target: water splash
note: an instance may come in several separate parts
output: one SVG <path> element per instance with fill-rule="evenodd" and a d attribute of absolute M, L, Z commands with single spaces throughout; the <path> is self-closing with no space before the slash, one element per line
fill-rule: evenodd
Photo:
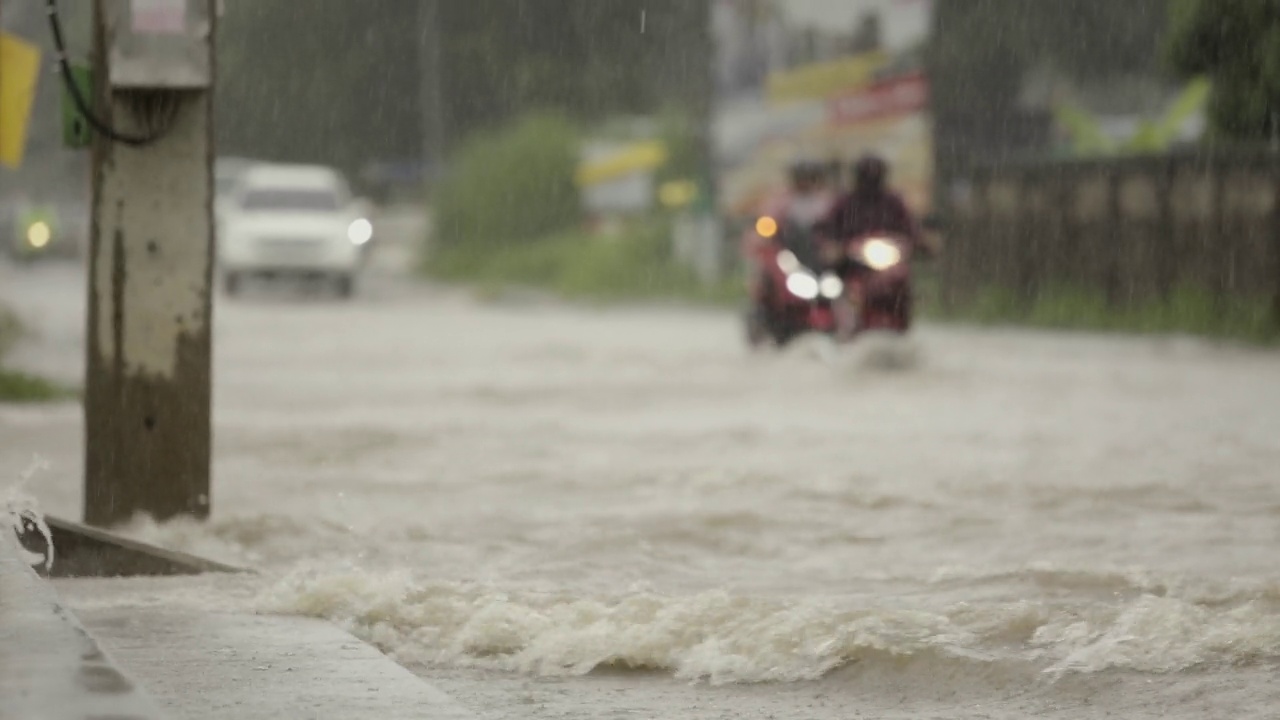
<path fill-rule="evenodd" d="M 3 504 L 4 508 L 2 523 L 11 527 L 16 536 L 20 537 L 33 530 L 40 533 L 44 539 L 47 550 L 44 555 L 30 551 L 18 544 L 21 555 L 25 557 L 30 565 L 35 566 L 43 562 L 46 572 L 52 569 L 55 553 L 52 533 L 35 498 L 27 492 L 26 486 L 39 472 L 49 469 L 49 464 L 44 459 L 37 456 L 29 467 L 20 474 L 18 483 L 5 491 Z"/>
<path fill-rule="evenodd" d="M 921 348 L 915 338 L 889 332 L 867 331 L 848 344 L 838 344 L 826 338 L 821 338 L 826 342 L 816 343 L 814 353 L 827 365 L 838 373 L 850 375 L 868 372 L 903 372 L 915 370 L 920 367 L 922 360 Z"/>

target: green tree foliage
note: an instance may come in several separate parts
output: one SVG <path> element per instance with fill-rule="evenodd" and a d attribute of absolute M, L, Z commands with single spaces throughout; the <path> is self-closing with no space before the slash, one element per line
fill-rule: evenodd
<path fill-rule="evenodd" d="M 1019 105 L 1028 71 L 1041 68 L 1067 77 L 1089 80 L 1132 74 L 1160 73 L 1160 41 L 1165 25 L 1166 0 L 1054 0 L 1048 3 L 1023 0 L 941 0 L 935 4 L 931 42 L 927 55 L 933 95 L 932 104 L 937 127 L 938 160 L 945 173 L 974 154 L 988 157 L 1039 145 L 1037 133 L 1047 130 L 1048 117 L 1037 120 Z"/>
<path fill-rule="evenodd" d="M 706 36 L 708 3 L 701 0 L 470 0 L 436 0 L 440 22 L 434 34 L 424 27 L 420 3 L 394 0 L 229 0 L 220 35 L 219 123 L 224 153 L 332 161 L 352 170 L 370 158 L 417 158 L 422 154 L 424 126 L 419 48 L 438 37 L 445 142 L 450 150 L 461 147 L 472 133 L 501 125 L 523 112 L 550 107 L 582 120 L 622 113 L 649 113 L 673 103 L 700 115 L 710 94 L 711 44 Z"/>
<path fill-rule="evenodd" d="M 1056 118 L 1072 138 L 1074 147 L 1069 150 L 1078 156 L 1153 153 L 1165 153 L 1177 139 L 1180 130 L 1187 120 L 1203 111 L 1210 93 L 1210 84 L 1201 77 L 1188 84 L 1161 117 L 1149 116 L 1140 121 L 1135 132 L 1124 140 L 1116 141 L 1104 134 L 1097 120 L 1084 110 L 1069 103 L 1060 104 L 1055 111 Z"/>
<path fill-rule="evenodd" d="M 1047 65 L 1068 76 L 1086 79 L 1102 78 L 1118 74 L 1159 71 L 1159 42 L 1165 26 L 1165 0 L 1059 0 L 1037 3 L 1020 0 L 949 0 L 936 3 L 934 37 L 930 53 L 935 68 L 964 81 L 949 89 L 939 89 L 977 100 L 985 89 L 997 90 L 999 97 L 1006 100 L 1016 94 L 1022 73 L 1035 64 Z"/>
<path fill-rule="evenodd" d="M 711 69 L 710 44 L 706 36 L 707 2 L 684 0 L 556 0 L 473 0 L 461 2 L 440 1 L 440 14 L 444 40 L 442 66 L 449 128 L 465 128 L 501 122 L 530 107 L 555 107 L 581 118 L 596 118 L 617 113 L 648 113 L 670 102 L 691 103 L 704 96 Z"/>
<path fill-rule="evenodd" d="M 1185 77 L 1208 75 L 1214 84 L 1209 106 L 1210 120 L 1213 130 L 1228 139 L 1246 141 L 1270 139 L 1280 134 L 1280 28 L 1280 4 L 1272 0 L 1174 0 L 1171 4 L 1171 26 L 1166 50 L 1173 67 Z"/>
<path fill-rule="evenodd" d="M 574 181 L 578 160 L 575 127 L 561 116 L 550 114 L 534 114 L 509 127 L 475 134 L 458 153 L 452 173 L 441 189 L 436 208 L 436 229 L 434 236 L 442 245 L 465 245 L 472 249 L 481 249 L 533 240 L 571 227 L 579 216 L 579 197 Z"/>
<path fill-rule="evenodd" d="M 659 137 L 667 147 L 668 161 L 658 172 L 656 178 L 658 182 L 678 180 L 697 180 L 701 178 L 703 168 L 700 163 L 699 135 L 698 128 L 688 114 L 675 107 L 667 107 L 659 116 Z"/>
<path fill-rule="evenodd" d="M 390 0 L 306 0 L 228 0 L 219 31 L 219 83 L 216 99 L 220 152 L 289 161 L 327 161 L 353 172 L 370 159 L 402 156 L 419 145 L 420 111 L 416 57 L 416 4 Z"/>

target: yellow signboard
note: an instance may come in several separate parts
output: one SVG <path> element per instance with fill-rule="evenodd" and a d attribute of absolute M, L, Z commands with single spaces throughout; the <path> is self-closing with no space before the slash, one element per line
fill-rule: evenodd
<path fill-rule="evenodd" d="M 37 84 L 40 56 L 39 48 L 10 34 L 0 33 L 0 162 L 12 168 L 19 168 L 23 161 L 29 121 Z"/>
<path fill-rule="evenodd" d="M 660 185 L 658 196 L 661 203 L 668 208 L 678 208 L 687 206 L 697 199 L 699 192 L 697 183 L 690 180 L 673 180 Z"/>
<path fill-rule="evenodd" d="M 667 162 L 668 154 L 665 144 L 660 141 L 647 141 L 631 145 L 604 159 L 582 164 L 578 169 L 576 179 L 579 186 L 589 186 L 611 181 L 635 172 L 651 171 L 661 167 Z"/>
<path fill-rule="evenodd" d="M 875 51 L 855 56 L 807 65 L 785 72 L 771 74 L 767 80 L 767 91 L 769 100 L 776 104 L 791 102 L 824 99 L 835 93 L 865 87 L 871 83 L 875 75 L 886 63 L 888 58 L 884 52 Z"/>

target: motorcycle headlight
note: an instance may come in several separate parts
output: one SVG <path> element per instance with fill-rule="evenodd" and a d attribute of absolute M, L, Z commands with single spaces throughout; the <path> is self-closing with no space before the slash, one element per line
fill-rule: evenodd
<path fill-rule="evenodd" d="M 818 280 L 810 274 L 802 272 L 797 272 L 789 275 L 787 279 L 787 289 L 794 295 L 803 300 L 813 300 L 817 298 L 820 290 Z"/>
<path fill-rule="evenodd" d="M 37 221 L 29 226 L 27 230 L 26 237 L 28 244 L 35 249 L 41 249 L 47 246 L 52 238 L 51 229 L 48 224 L 42 221 Z"/>
<path fill-rule="evenodd" d="M 829 300 L 834 300 L 839 298 L 844 293 L 845 285 L 841 278 L 833 274 L 828 273 L 819 281 L 819 289 L 823 297 Z"/>
<path fill-rule="evenodd" d="M 797 272 L 801 270 L 802 266 L 795 254 L 788 250 L 783 250 L 777 254 L 777 262 L 779 267 L 784 273 L 789 275 Z"/>
<path fill-rule="evenodd" d="M 867 241 L 861 248 L 858 259 L 874 270 L 880 271 L 885 270 L 901 262 L 902 256 L 901 250 L 894 242 L 877 238 Z"/>

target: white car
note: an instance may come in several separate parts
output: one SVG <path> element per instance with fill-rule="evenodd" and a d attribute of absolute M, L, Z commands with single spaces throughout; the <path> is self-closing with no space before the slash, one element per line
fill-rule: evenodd
<path fill-rule="evenodd" d="M 216 213 L 221 214 L 223 209 L 230 201 L 241 176 L 255 165 L 255 161 L 243 158 L 233 157 L 220 157 L 215 160 L 215 184 L 214 193 Z"/>
<path fill-rule="evenodd" d="M 307 165 L 256 164 L 239 173 L 236 182 L 219 215 L 218 255 L 224 288 L 229 295 L 238 294 L 246 277 L 316 277 L 333 280 L 340 295 L 347 298 L 354 293 L 355 279 L 364 262 L 365 246 L 372 240 L 373 230 L 363 201 L 353 198 L 345 178 L 335 168 Z"/>

